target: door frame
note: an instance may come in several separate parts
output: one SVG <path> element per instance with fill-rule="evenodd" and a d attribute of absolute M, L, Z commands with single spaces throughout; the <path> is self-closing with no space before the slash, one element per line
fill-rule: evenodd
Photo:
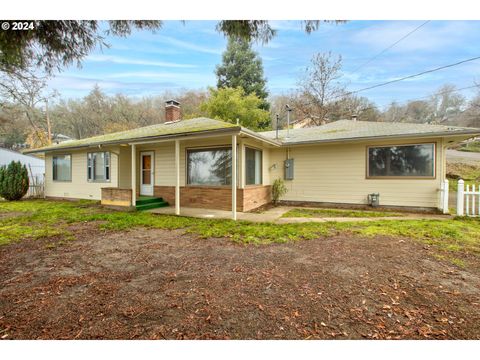
<path fill-rule="evenodd" d="M 154 182 L 155 160 L 154 155 L 155 157 L 154 151 L 141 151 L 140 154 L 140 195 L 149 196 L 153 196 L 154 194 Z M 143 168 L 143 155 L 150 155 L 151 157 L 151 167 L 150 176 L 151 178 L 150 185 L 144 185 L 143 182 L 143 173 L 144 175 Z"/>

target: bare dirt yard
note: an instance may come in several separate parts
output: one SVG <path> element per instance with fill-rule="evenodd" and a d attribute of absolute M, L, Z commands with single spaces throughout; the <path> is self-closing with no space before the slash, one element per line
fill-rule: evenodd
<path fill-rule="evenodd" d="M 202 239 L 179 230 L 146 229 L 140 228 L 120 232 L 100 230 L 92 223 L 74 224 L 76 239 L 52 246 L 51 240 L 25 240 L 0 247 L 0 338 L 11 339 L 344 339 L 428 338 L 437 339 L 480 339 L 480 267 L 472 266 L 463 269 L 434 256 L 429 246 L 412 240 L 381 236 L 369 237 L 338 235 L 309 240 L 263 245 L 241 245 L 226 239 Z"/>

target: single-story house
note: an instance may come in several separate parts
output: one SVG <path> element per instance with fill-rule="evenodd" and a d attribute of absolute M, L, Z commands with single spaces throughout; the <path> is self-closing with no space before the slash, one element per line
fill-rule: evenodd
<path fill-rule="evenodd" d="M 480 134 L 480 129 L 422 124 L 366 122 L 351 120 L 341 120 L 317 127 L 261 132 L 256 132 L 235 124 L 206 118 L 181 120 L 179 103 L 172 100 L 166 103 L 167 122 L 160 124 L 68 142 L 29 151 L 45 153 L 46 176 L 45 193 L 47 197 L 101 200 L 105 205 L 150 207 L 168 204 L 175 205 L 177 215 L 181 213 L 181 207 L 190 207 L 231 210 L 233 219 L 238 211 L 250 211 L 271 201 L 271 186 L 276 178 L 284 179 L 288 191 L 281 200 L 295 202 L 355 204 L 368 204 L 369 194 L 377 193 L 382 206 L 428 208 L 442 208 L 439 192 L 446 173 L 446 147 Z"/>

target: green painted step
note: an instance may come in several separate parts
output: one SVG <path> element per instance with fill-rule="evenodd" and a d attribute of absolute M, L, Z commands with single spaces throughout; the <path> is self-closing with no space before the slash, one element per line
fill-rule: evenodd
<path fill-rule="evenodd" d="M 162 201 L 158 201 L 156 202 L 152 202 L 144 204 L 136 205 L 136 209 L 139 211 L 143 210 L 147 210 L 156 208 L 165 207 L 169 206 L 168 202 Z"/>
<path fill-rule="evenodd" d="M 164 202 L 163 198 L 159 197 L 154 197 L 140 196 L 136 201 L 136 205 L 143 205 L 160 202 Z"/>

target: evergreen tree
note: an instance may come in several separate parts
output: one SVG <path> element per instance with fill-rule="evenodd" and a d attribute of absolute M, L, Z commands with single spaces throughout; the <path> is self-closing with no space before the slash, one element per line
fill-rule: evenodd
<path fill-rule="evenodd" d="M 227 48 L 222 57 L 222 64 L 217 66 L 215 73 L 217 77 L 217 86 L 219 89 L 224 88 L 236 88 L 240 87 L 244 90 L 245 94 L 249 95 L 253 93 L 262 100 L 260 108 L 264 110 L 269 110 L 269 104 L 267 100 L 268 94 L 266 87 L 266 80 L 264 76 L 262 61 L 256 52 L 251 47 L 251 43 L 240 38 L 236 38 L 230 37 L 228 43 Z"/>
<path fill-rule="evenodd" d="M 246 95 L 242 87 L 236 88 L 224 88 L 220 89 L 210 88 L 210 97 L 201 106 L 201 110 L 209 117 L 236 124 L 238 119 L 240 125 L 253 130 L 257 130 L 268 129 L 270 125 L 270 117 L 269 112 L 260 108 L 262 100 L 253 93 Z"/>
<path fill-rule="evenodd" d="M 8 166 L 4 166 L 0 167 L 0 196 L 7 200 L 11 201 L 15 200 L 19 200 L 27 193 L 29 186 L 29 180 L 27 168 L 19 162 L 12 161 Z"/>

